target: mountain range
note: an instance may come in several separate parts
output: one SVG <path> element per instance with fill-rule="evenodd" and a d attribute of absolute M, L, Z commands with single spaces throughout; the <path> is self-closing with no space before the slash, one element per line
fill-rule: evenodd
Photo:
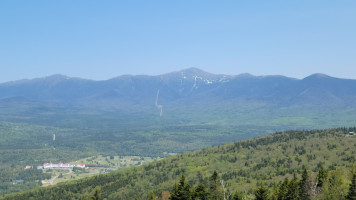
<path fill-rule="evenodd" d="M 54 75 L 42 78 L 9 82 L 0 84 L 0 98 L 2 103 L 12 101 L 47 103 L 59 105 L 92 107 L 99 108 L 124 108 L 134 105 L 144 108 L 152 108 L 170 105 L 179 106 L 202 105 L 237 104 L 242 105 L 256 103 L 266 106 L 291 106 L 300 105 L 323 106 L 345 106 L 356 105 L 356 80 L 336 78 L 321 74 L 314 74 L 302 79 L 291 78 L 283 76 L 254 76 L 249 74 L 231 75 L 212 74 L 196 68 L 190 68 L 184 70 L 156 76 L 135 75 L 125 75 L 102 81 L 98 81 L 69 77 L 61 75 Z"/>

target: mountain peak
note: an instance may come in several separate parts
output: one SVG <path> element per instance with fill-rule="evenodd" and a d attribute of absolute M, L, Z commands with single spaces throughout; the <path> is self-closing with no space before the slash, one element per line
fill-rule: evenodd
<path fill-rule="evenodd" d="M 255 77 L 255 76 L 249 73 L 243 73 L 235 76 L 241 78 L 246 78 Z"/>
<path fill-rule="evenodd" d="M 59 74 L 55 74 L 53 75 L 49 75 L 51 76 L 44 77 L 44 79 L 68 79 L 72 78 L 65 75 Z"/>
<path fill-rule="evenodd" d="M 325 74 L 321 73 L 316 73 L 314 74 L 313 74 L 304 78 L 303 80 L 320 79 L 331 78 L 333 78 Z"/>
<path fill-rule="evenodd" d="M 234 76 L 229 75 L 217 74 L 213 74 L 194 67 L 192 67 L 186 69 L 166 74 L 161 75 L 162 79 L 166 79 L 187 80 L 191 80 L 195 82 L 198 80 L 203 81 L 205 85 L 206 84 L 210 84 L 214 82 L 225 82 L 232 78 Z"/>
<path fill-rule="evenodd" d="M 180 71 L 182 72 L 186 72 L 189 73 L 187 72 L 192 73 L 209 73 L 207 72 L 195 67 L 189 67 L 191 68 L 187 68 Z"/>
<path fill-rule="evenodd" d="M 85 80 L 88 81 L 92 81 L 88 79 L 84 79 L 76 77 L 72 77 L 60 74 L 53 74 L 55 75 L 51 75 L 43 78 L 33 79 L 34 80 L 43 80 L 55 82 L 61 81 L 72 80 L 81 81 Z"/>
<path fill-rule="evenodd" d="M 173 72 L 171 73 L 175 74 L 179 74 L 187 76 L 208 76 L 206 75 L 210 76 L 214 74 L 209 73 L 198 68 L 192 67 L 190 68 L 184 69 L 179 71 Z"/>

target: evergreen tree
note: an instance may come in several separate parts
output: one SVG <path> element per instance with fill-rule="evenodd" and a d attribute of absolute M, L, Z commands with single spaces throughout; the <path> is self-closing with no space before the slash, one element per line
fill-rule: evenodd
<path fill-rule="evenodd" d="M 290 200 L 298 200 L 299 198 L 299 188 L 295 172 L 293 177 L 289 183 L 287 187 L 287 199 Z"/>
<path fill-rule="evenodd" d="M 179 197 L 179 192 L 177 183 L 175 183 L 172 190 L 170 198 L 172 200 L 178 200 L 179 199 L 178 195 Z"/>
<path fill-rule="evenodd" d="M 356 200 L 356 173 L 354 173 L 352 179 L 349 189 L 349 190 L 348 194 L 346 198 L 348 200 Z"/>
<path fill-rule="evenodd" d="M 310 192 L 311 184 L 310 180 L 309 173 L 305 168 L 302 174 L 302 178 L 300 182 L 299 183 L 299 195 L 301 199 L 305 200 L 309 200 L 310 198 Z"/>
<path fill-rule="evenodd" d="M 223 193 L 219 180 L 218 174 L 215 170 L 209 180 L 209 199 L 216 200 L 220 200 L 224 199 L 223 194 Z"/>
<path fill-rule="evenodd" d="M 259 186 L 255 192 L 254 195 L 255 193 L 255 200 L 269 200 L 269 197 L 268 190 L 264 185 L 262 182 L 259 185 Z"/>
<path fill-rule="evenodd" d="M 190 183 L 186 183 L 186 178 L 184 174 L 183 173 L 180 179 L 178 185 L 178 187 L 176 183 L 173 189 L 172 194 L 170 198 L 172 200 L 191 200 L 191 188 L 189 184 Z"/>
<path fill-rule="evenodd" d="M 287 200 L 288 198 L 288 188 L 289 182 L 288 178 L 285 178 L 284 182 L 280 184 L 278 188 L 276 194 L 277 192 L 277 200 Z"/>
<path fill-rule="evenodd" d="M 199 186 L 198 184 L 194 190 L 193 199 L 198 200 L 207 200 L 208 198 L 208 193 L 205 185 L 203 184 L 199 184 Z"/>
<path fill-rule="evenodd" d="M 317 178 L 318 184 L 317 182 L 317 187 L 320 187 L 321 188 L 326 181 L 327 179 L 328 174 L 327 176 L 327 172 L 321 165 L 321 167 L 318 172 Z"/>

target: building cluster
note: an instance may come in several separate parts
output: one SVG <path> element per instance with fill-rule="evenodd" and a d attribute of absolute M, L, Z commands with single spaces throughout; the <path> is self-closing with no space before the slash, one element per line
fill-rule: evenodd
<path fill-rule="evenodd" d="M 50 169 L 65 168 L 71 168 L 75 167 L 84 168 L 85 166 L 85 164 L 81 164 L 73 165 L 69 163 L 64 163 L 60 162 L 57 164 L 55 164 L 51 162 L 49 163 L 44 163 L 42 167 L 42 169 Z"/>
<path fill-rule="evenodd" d="M 84 168 L 85 168 L 85 164 L 82 163 L 82 164 L 73 165 L 69 163 L 64 163 L 60 162 L 57 164 L 55 164 L 51 162 L 47 163 L 45 163 L 41 166 L 37 166 L 37 169 L 66 169 L 75 167 Z M 35 168 L 31 165 L 27 165 L 26 164 L 25 169 L 30 169 Z"/>

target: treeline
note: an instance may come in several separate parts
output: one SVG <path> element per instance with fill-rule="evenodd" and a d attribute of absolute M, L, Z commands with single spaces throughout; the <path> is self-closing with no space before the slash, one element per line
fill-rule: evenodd
<path fill-rule="evenodd" d="M 189 183 L 187 183 L 185 175 L 183 173 L 181 176 L 178 183 L 175 183 L 172 190 L 170 194 L 168 193 L 161 193 L 164 194 L 160 196 L 160 199 L 167 198 L 167 197 L 172 200 L 184 200 L 182 199 L 191 200 L 201 200 L 214 199 L 218 200 L 229 199 L 241 199 L 243 196 L 236 192 L 236 193 L 232 195 L 229 190 L 226 190 L 223 180 L 220 180 L 218 174 L 215 170 L 209 180 L 207 187 L 204 183 L 200 183 L 194 187 L 191 187 Z M 152 192 L 150 199 L 155 200 L 157 199 Z"/>
<path fill-rule="evenodd" d="M 253 194 L 245 194 L 242 192 L 232 192 L 225 186 L 224 181 L 220 178 L 215 170 L 209 180 L 208 185 L 200 183 L 193 187 L 187 182 L 184 174 L 182 174 L 178 182 L 174 184 L 170 192 L 166 191 L 162 192 L 158 197 L 152 192 L 147 199 L 154 200 L 163 200 L 167 199 L 174 200 L 241 200 L 245 199 L 266 200 L 306 200 L 317 199 L 340 200 L 352 200 L 356 199 L 356 174 L 353 169 L 352 176 L 347 192 L 342 188 L 342 177 L 338 176 L 335 172 L 331 172 L 329 176 L 327 171 L 322 166 L 319 170 L 315 180 L 310 176 L 309 171 L 305 169 L 301 175 L 300 179 L 297 178 L 297 174 L 294 173 L 292 178 L 287 178 L 272 188 L 271 189 L 265 186 L 263 182 L 258 183 L 258 187 L 254 190 Z"/>

